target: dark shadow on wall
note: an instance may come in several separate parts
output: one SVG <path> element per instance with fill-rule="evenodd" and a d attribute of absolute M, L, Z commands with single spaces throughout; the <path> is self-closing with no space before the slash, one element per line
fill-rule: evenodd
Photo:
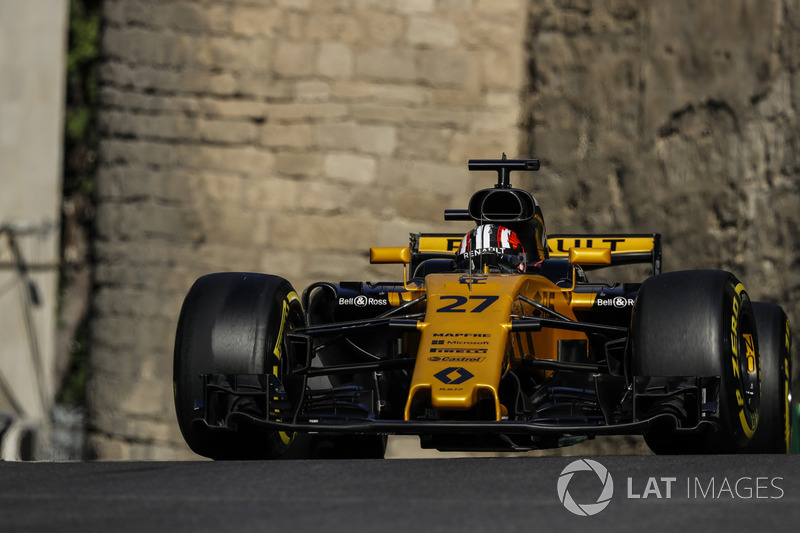
<path fill-rule="evenodd" d="M 800 323 L 800 274 L 797 251 L 800 244 L 800 93 L 796 90 L 800 60 L 800 5 L 786 1 L 736 0 L 732 2 L 560 2 L 553 0 L 529 3 L 526 50 L 527 84 L 523 97 L 522 121 L 526 134 L 520 145 L 521 156 L 541 158 L 543 170 L 523 179 L 542 205 L 549 232 L 657 232 L 663 234 L 664 271 L 703 268 L 730 270 L 743 281 L 754 300 L 779 303 L 795 323 Z M 800 364 L 793 365 L 795 398 L 800 392 Z"/>

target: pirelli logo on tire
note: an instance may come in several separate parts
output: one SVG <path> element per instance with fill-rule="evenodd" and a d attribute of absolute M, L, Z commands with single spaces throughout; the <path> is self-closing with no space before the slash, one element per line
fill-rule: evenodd
<path fill-rule="evenodd" d="M 752 437 L 758 422 L 757 411 L 748 416 L 744 395 L 746 386 L 754 378 L 759 381 L 758 364 L 755 349 L 755 345 L 752 333 L 747 333 L 740 331 L 741 325 L 741 315 L 743 298 L 746 293 L 743 283 L 738 283 L 734 287 L 734 296 L 732 300 L 732 307 L 730 337 L 732 373 L 735 390 L 736 403 L 738 411 L 738 418 L 744 433 L 748 439 Z M 745 353 L 740 353 L 742 345 L 745 349 Z"/>
<path fill-rule="evenodd" d="M 790 386 L 791 380 L 791 362 L 790 358 L 791 350 L 791 338 L 790 323 L 788 319 L 785 320 L 785 330 L 784 339 L 785 349 L 783 365 L 783 382 L 784 414 L 784 437 L 786 453 L 790 453 L 791 441 L 791 415 L 792 417 L 791 408 L 792 407 Z"/>

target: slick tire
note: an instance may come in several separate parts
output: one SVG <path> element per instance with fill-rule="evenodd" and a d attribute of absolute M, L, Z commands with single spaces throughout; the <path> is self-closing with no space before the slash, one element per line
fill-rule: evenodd
<path fill-rule="evenodd" d="M 784 454 L 788 453 L 791 433 L 791 338 L 789 321 L 784 311 L 777 305 L 761 302 L 753 302 L 758 335 L 758 344 L 761 369 L 761 398 L 758 427 L 747 448 L 747 452 Z"/>
<path fill-rule="evenodd" d="M 631 325 L 629 365 L 633 376 L 652 377 L 720 377 L 716 413 L 710 417 L 715 430 L 695 433 L 675 433 L 668 429 L 656 428 L 645 433 L 645 440 L 655 453 L 743 453 L 758 425 L 760 389 L 756 323 L 752 305 L 744 287 L 732 274 L 723 271 L 701 270 L 675 272 L 654 276 L 643 283 L 634 306 Z"/>
<path fill-rule="evenodd" d="M 249 273 L 216 273 L 199 278 L 187 294 L 181 311 L 176 333 L 173 374 L 176 413 L 181 431 L 186 442 L 195 453 L 214 459 L 260 459 L 289 457 L 302 452 L 302 437 L 275 431 L 266 433 L 227 431 L 209 431 L 194 420 L 203 418 L 203 374 L 275 374 L 282 380 L 292 345 L 286 341 L 286 333 L 305 324 L 301 301 L 287 280 L 275 276 Z"/>

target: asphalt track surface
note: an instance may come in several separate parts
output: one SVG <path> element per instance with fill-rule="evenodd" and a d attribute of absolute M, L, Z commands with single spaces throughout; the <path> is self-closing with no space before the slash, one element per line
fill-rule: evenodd
<path fill-rule="evenodd" d="M 615 486 L 607 507 L 594 516 L 575 516 L 566 509 L 557 495 L 558 478 L 577 457 L 557 457 L 286 461 L 282 462 L 109 462 L 83 463 L 0 463 L 0 531 L 115 532 L 289 531 L 296 532 L 454 532 L 621 531 L 797 531 L 800 523 L 800 456 L 692 456 L 686 457 L 608 456 L 591 458 L 606 467 Z M 595 503 L 604 486 L 593 471 L 579 471 L 563 486 L 577 504 Z"/>

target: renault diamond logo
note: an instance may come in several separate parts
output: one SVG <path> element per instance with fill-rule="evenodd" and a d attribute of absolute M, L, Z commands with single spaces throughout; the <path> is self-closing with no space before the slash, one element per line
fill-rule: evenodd
<path fill-rule="evenodd" d="M 463 383 L 475 376 L 472 373 L 465 369 L 460 367 L 449 367 L 433 375 L 440 381 L 448 385 L 455 385 Z"/>

